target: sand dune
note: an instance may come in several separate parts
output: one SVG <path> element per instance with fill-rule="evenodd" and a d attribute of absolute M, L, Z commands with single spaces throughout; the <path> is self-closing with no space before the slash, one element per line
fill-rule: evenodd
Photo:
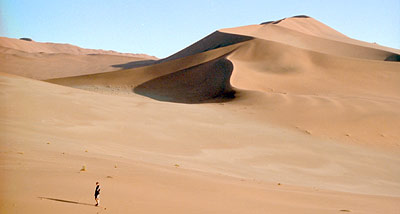
<path fill-rule="evenodd" d="M 87 49 L 72 45 L 68 44 L 50 43 L 46 43 L 31 41 L 27 41 L 23 40 L 4 37 L 0 37 L 0 46 L 6 48 L 12 49 L 29 53 L 60 53 L 77 55 L 100 54 L 111 55 L 126 56 L 142 58 L 149 58 L 154 59 L 154 57 L 144 54 L 121 53 L 114 51 L 109 50 L 93 49 Z"/>
<path fill-rule="evenodd" d="M 397 50 L 357 41 L 353 39 L 336 36 L 337 32 L 336 31 L 330 32 L 330 28 L 326 26 L 321 26 L 318 28 L 323 36 L 319 36 L 315 32 L 304 31 L 295 27 L 289 28 L 291 25 L 283 27 L 280 25 L 294 19 L 286 19 L 276 24 L 253 25 L 228 29 L 222 29 L 221 32 L 233 33 L 277 42 L 304 49 L 318 52 L 338 56 L 342 56 L 355 58 L 379 60 L 391 60 L 393 56 L 397 56 L 400 52 Z M 315 20 L 310 18 L 309 18 L 309 20 Z M 327 35 L 334 35 L 332 36 L 325 36 Z"/>
<path fill-rule="evenodd" d="M 262 23 L 262 25 L 271 24 L 277 26 L 282 27 L 306 34 L 323 38 L 337 40 L 345 39 L 346 40 L 351 39 L 345 35 L 326 25 L 308 16 L 298 15 L 300 16 L 294 16 L 290 18 L 285 18 L 280 20 Z"/>
<path fill-rule="evenodd" d="M 298 16 L 261 24 L 219 30 L 179 52 L 164 59 L 156 60 L 150 57 L 102 54 L 88 55 L 72 46 L 47 45 L 25 41 L 3 39 L 0 57 L 8 60 L 0 68 L 0 95 L 1 130 L 0 135 L 0 210 L 5 212 L 86 213 L 90 212 L 119 213 L 133 212 L 146 213 L 358 213 L 398 213 L 400 201 L 400 132 L 400 62 L 397 62 L 398 50 L 352 39 L 310 17 Z M 101 208 L 91 207 L 94 184 L 99 179 L 103 187 Z M 41 81 L 17 76 L 13 74 L 47 80 Z M 42 54 L 37 50 L 48 50 Z M 83 165 L 87 171 L 80 171 Z"/>
<path fill-rule="evenodd" d="M 232 79 L 226 84 L 233 84 L 237 89 L 255 90 L 268 92 L 273 88 L 281 92 L 307 94 L 335 94 L 347 96 L 362 93 L 379 96 L 398 96 L 399 77 L 395 71 L 399 68 L 398 63 L 380 63 L 396 53 L 381 49 L 354 45 L 350 42 L 346 43 L 344 39 L 353 40 L 324 25 L 311 18 L 289 18 L 281 21 L 271 27 L 264 28 L 270 24 L 248 26 L 223 30 L 213 33 L 176 54 L 143 67 L 136 68 L 102 74 L 60 79 L 48 80 L 55 83 L 94 90 L 100 89 L 105 92 L 109 91 L 129 93 L 133 91 L 135 87 L 153 79 L 161 77 L 165 78 L 165 83 L 155 85 L 171 84 L 170 77 L 165 76 L 176 72 L 175 77 L 181 77 L 189 69 L 200 66 L 204 69 L 198 69 L 197 73 L 207 73 L 210 69 L 204 64 L 211 63 L 215 58 L 226 56 L 238 69 L 233 69 Z M 178 96 L 186 96 L 185 89 L 171 85 L 169 90 L 159 89 L 165 93 L 173 88 L 183 92 L 175 94 L 175 99 L 181 102 L 197 102 L 193 100 L 187 101 Z M 196 89 L 199 97 L 211 99 L 217 96 L 218 92 L 210 92 L 207 87 L 203 87 L 204 90 Z M 297 20 L 309 20 L 311 27 L 304 25 L 304 21 L 298 24 L 301 28 L 294 24 Z M 191 81 L 204 81 L 188 74 L 184 79 Z M 293 20 L 283 28 L 278 25 Z M 310 34 L 322 36 L 319 38 L 310 38 Z M 344 41 L 338 41 L 326 38 L 340 38 Z M 308 27 L 314 31 L 306 31 L 301 29 Z M 365 84 L 371 84 L 369 88 L 365 90 Z M 236 35 L 232 33 L 237 33 L 245 36 Z M 317 77 L 321 81 L 314 81 Z M 284 83 L 291 80 L 291 84 Z M 287 28 L 294 25 L 293 29 Z M 379 69 L 382 73 L 376 73 Z M 171 97 L 168 101 L 174 101 Z"/>
<path fill-rule="evenodd" d="M 0 58 L 3 59 L 0 68 L 0 72 L 5 72 L 36 79 L 48 79 L 99 73 L 120 70 L 124 64 L 141 61 L 156 60 L 157 58 L 143 54 L 130 54 L 120 53 L 113 51 L 96 50 L 92 49 L 86 49 L 67 44 L 44 43 L 0 37 Z"/>
<path fill-rule="evenodd" d="M 159 100 L 166 101 L 192 103 L 201 102 L 204 100 L 208 100 L 211 98 L 233 98 L 234 94 L 229 81 L 232 73 L 233 67 L 232 63 L 223 57 L 221 57 L 208 62 L 172 73 L 168 75 L 161 76 L 141 84 L 134 88 L 134 92 L 146 96 Z"/>
<path fill-rule="evenodd" d="M 366 47 L 369 47 L 396 53 L 399 54 L 399 50 L 392 48 L 379 45 L 375 43 L 369 43 L 362 41 L 350 38 L 343 34 L 311 17 L 307 17 L 299 16 L 301 17 L 295 16 L 290 18 L 286 18 L 280 21 L 274 25 L 275 27 L 279 26 L 279 28 L 284 28 L 296 31 L 305 34 L 317 37 L 332 40 L 358 45 Z M 270 24 L 267 28 L 272 26 Z"/>

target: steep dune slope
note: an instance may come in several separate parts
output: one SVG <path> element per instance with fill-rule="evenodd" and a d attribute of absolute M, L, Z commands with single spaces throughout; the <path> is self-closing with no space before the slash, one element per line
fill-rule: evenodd
<path fill-rule="evenodd" d="M 216 31 L 197 42 L 182 50 L 164 59 L 160 60 L 160 62 L 163 62 L 193 55 L 212 50 L 232 45 L 243 42 L 248 41 L 253 39 L 253 37 L 246 36 L 234 34 L 219 32 L 221 31 Z"/>
<path fill-rule="evenodd" d="M 134 88 L 134 92 L 146 96 L 151 97 L 158 100 L 167 101 L 191 103 L 195 103 L 214 98 L 233 98 L 234 94 L 229 81 L 232 73 L 233 67 L 232 63 L 223 56 L 202 64 L 195 66 L 167 75 L 161 76 L 141 84 Z"/>

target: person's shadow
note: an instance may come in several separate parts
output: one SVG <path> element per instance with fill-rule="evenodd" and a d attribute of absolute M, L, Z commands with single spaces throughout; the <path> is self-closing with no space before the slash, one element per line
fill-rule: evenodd
<path fill-rule="evenodd" d="M 60 199 L 55 198 L 41 197 L 37 197 L 39 198 L 43 200 L 43 199 L 48 200 L 56 201 L 59 202 L 68 203 L 81 205 L 92 206 L 97 207 L 93 204 L 85 203 L 75 201 Z"/>

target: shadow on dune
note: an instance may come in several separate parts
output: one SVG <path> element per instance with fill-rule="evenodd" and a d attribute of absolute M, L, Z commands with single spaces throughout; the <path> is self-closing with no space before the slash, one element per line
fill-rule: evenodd
<path fill-rule="evenodd" d="M 268 21 L 260 23 L 260 25 L 264 25 L 269 24 L 275 22 L 273 21 Z"/>
<path fill-rule="evenodd" d="M 304 15 L 297 15 L 295 16 L 290 17 L 292 18 L 312 18 L 310 16 Z"/>
<path fill-rule="evenodd" d="M 231 100 L 235 97 L 235 93 L 230 84 L 230 79 L 233 69 L 233 64 L 225 57 L 230 54 L 228 53 L 218 58 L 189 68 L 188 68 L 150 80 L 141 84 L 133 89 L 135 93 L 161 101 L 184 103 L 193 104 L 198 103 L 225 102 Z M 216 31 L 197 42 L 182 50 L 166 58 L 157 61 L 152 63 L 157 64 L 197 54 L 251 40 L 255 38 L 252 37 Z"/>
<path fill-rule="evenodd" d="M 181 58 L 212 50 L 243 42 L 255 39 L 252 37 L 221 32 L 217 31 L 213 33 L 196 42 L 188 47 L 172 55 L 162 59 L 158 60 L 151 60 L 135 61 L 123 64 L 112 65 L 112 67 L 118 67 L 124 69 L 136 68 L 155 64 L 159 64 L 164 62 Z"/>
<path fill-rule="evenodd" d="M 247 41 L 254 39 L 253 37 L 241 35 L 226 33 L 225 33 L 217 31 L 205 37 L 197 42 L 182 50 L 166 58 L 160 60 L 160 62 L 163 62 L 193 55 L 211 50 L 217 49 L 223 47 Z"/>
<path fill-rule="evenodd" d="M 272 23 L 273 24 L 277 24 L 286 19 L 287 18 L 285 18 L 275 21 L 269 21 L 263 22 L 259 25 L 264 25 Z M 292 18 L 311 18 L 310 16 L 304 15 L 297 15 L 295 16 L 290 17 Z"/>
<path fill-rule="evenodd" d="M 111 66 L 114 67 L 115 67 L 123 69 L 128 69 L 140 67 L 151 65 L 152 65 L 158 62 L 158 60 L 143 60 L 139 61 L 134 61 L 122 64 L 116 64 Z"/>
<path fill-rule="evenodd" d="M 88 206 L 92 206 L 96 207 L 94 206 L 96 205 L 87 203 L 82 203 L 80 202 L 67 200 L 54 198 L 42 197 L 37 197 L 39 198 L 43 200 L 43 199 L 48 200 L 50 200 L 60 202 L 73 204 L 84 205 Z"/>
<path fill-rule="evenodd" d="M 235 93 L 230 84 L 230 79 L 233 69 L 233 64 L 225 58 L 226 55 L 211 61 L 195 66 L 156 78 L 141 84 L 133 89 L 135 93 L 161 101 L 185 103 L 204 103 L 228 101 L 234 98 Z"/>
<path fill-rule="evenodd" d="M 400 55 L 396 54 L 394 54 L 390 56 L 385 59 L 384 61 L 389 61 L 400 62 Z"/>

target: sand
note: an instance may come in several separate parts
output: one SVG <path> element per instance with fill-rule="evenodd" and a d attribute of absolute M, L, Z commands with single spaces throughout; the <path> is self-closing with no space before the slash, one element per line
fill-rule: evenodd
<path fill-rule="evenodd" d="M 219 30 L 180 52 L 158 61 L 148 58 L 103 54 L 89 60 L 86 54 L 57 53 L 57 61 L 46 55 L 40 63 L 35 49 L 42 50 L 41 44 L 27 52 L 10 43 L 2 54 L 16 60 L 1 64 L 0 85 L 0 141 L 0 211 L 8 213 L 128 213 L 355 213 L 398 213 L 400 209 L 400 134 L 398 130 L 400 123 L 400 63 L 388 59 L 396 59 L 397 50 L 351 39 L 312 18 L 292 17 L 273 23 Z M 101 207 L 94 207 L 93 194 L 96 180 L 102 185 Z M 26 67 L 38 65 L 25 73 L 13 70 L 19 66 Z M 125 65 L 114 71 L 108 67 L 119 60 Z M 81 70 L 79 57 L 85 57 L 88 66 Z"/>
<path fill-rule="evenodd" d="M 0 68 L 0 72 L 9 73 L 40 80 L 55 78 L 75 76 L 120 70 L 131 63 L 144 60 L 149 61 L 157 60 L 158 58 L 144 54 L 134 54 L 120 53 L 113 51 L 86 49 L 67 44 L 45 43 L 8 38 L 4 37 L 0 37 L 0 58 L 3 59 Z"/>

